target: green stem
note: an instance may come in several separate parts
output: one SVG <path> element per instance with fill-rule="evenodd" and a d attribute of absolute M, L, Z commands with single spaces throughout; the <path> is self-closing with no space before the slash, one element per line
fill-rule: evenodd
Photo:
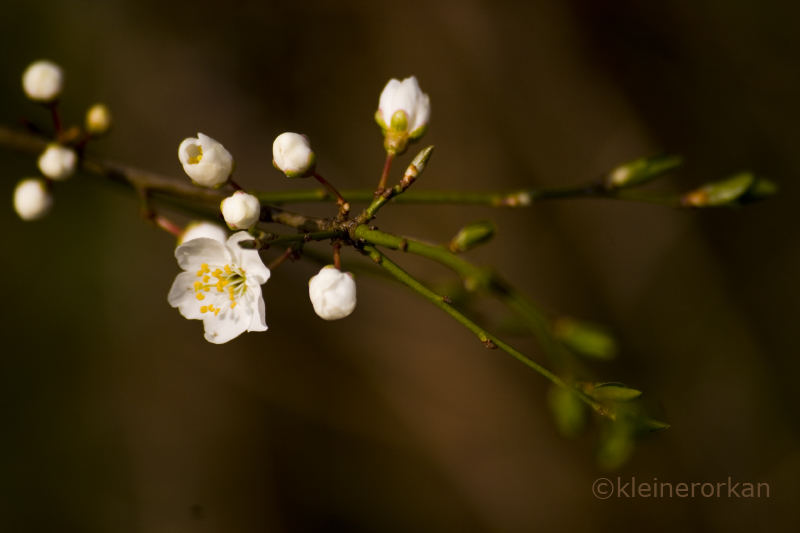
<path fill-rule="evenodd" d="M 593 409 L 604 416 L 613 416 L 607 409 L 584 394 L 569 385 L 561 378 L 543 366 L 528 357 L 483 328 L 470 319 L 450 304 L 445 297 L 439 295 L 425 286 L 392 261 L 373 246 L 368 244 L 362 247 L 362 251 L 399 281 L 407 286 L 444 311 L 474 334 L 483 343 L 490 348 L 496 347 L 510 355 L 520 362 L 538 373 L 552 383 L 573 393 Z"/>
<path fill-rule="evenodd" d="M 251 241 L 243 241 L 240 243 L 244 248 L 264 250 L 274 246 L 302 242 L 319 241 L 337 238 L 341 238 L 346 235 L 344 232 L 336 230 L 325 231 L 306 233 L 302 233 L 291 235 L 281 235 L 266 233 L 262 237 L 255 238 Z"/>
<path fill-rule="evenodd" d="M 512 310 L 526 319 L 534 335 L 548 354 L 557 361 L 565 360 L 565 352 L 563 346 L 552 337 L 552 321 L 548 314 L 522 295 L 519 291 L 491 270 L 476 265 L 453 253 L 444 246 L 425 243 L 418 240 L 394 235 L 362 225 L 356 227 L 351 234 L 354 240 L 362 239 L 367 242 L 388 248 L 418 255 L 435 261 L 451 269 L 461 277 L 469 291 L 482 287 L 486 288 Z"/>

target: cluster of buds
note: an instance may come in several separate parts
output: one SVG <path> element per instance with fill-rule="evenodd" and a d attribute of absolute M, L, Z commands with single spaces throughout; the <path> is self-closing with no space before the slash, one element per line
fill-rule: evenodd
<path fill-rule="evenodd" d="M 234 237 L 250 232 L 256 234 L 256 226 L 261 218 L 261 204 L 256 196 L 245 191 L 233 181 L 234 157 L 220 142 L 201 132 L 195 137 L 186 138 L 178 146 L 178 159 L 185 173 L 195 185 L 214 189 L 229 185 L 236 190 L 220 202 L 220 215 L 230 230 L 239 231 Z M 230 317 L 255 317 L 262 321 L 263 300 L 259 289 L 250 300 L 234 298 L 236 293 L 231 293 L 231 306 L 227 308 L 213 303 L 204 305 L 206 297 L 204 291 L 197 292 L 197 286 L 206 287 L 204 279 L 211 278 L 220 280 L 214 286 L 221 291 L 232 275 L 225 270 L 205 272 L 202 267 L 198 273 L 199 280 L 184 288 L 186 276 L 177 278 L 170 295 L 170 301 L 184 316 L 203 320 L 206 328 L 206 338 L 212 342 L 224 342 L 245 331 L 263 330 L 258 321 L 255 329 L 248 329 L 246 320 Z M 329 264 L 309 280 L 309 297 L 316 314 L 327 321 L 348 317 L 356 307 L 356 288 L 353 275 Z M 273 141 L 273 166 L 289 178 L 314 176 L 323 179 L 315 172 L 316 158 L 307 136 L 291 132 L 284 132 Z M 213 257 L 201 257 L 189 260 L 186 256 L 220 249 L 219 245 L 212 245 L 208 241 L 227 245 L 230 257 L 234 255 L 225 230 L 216 224 L 198 222 L 190 225 L 180 233 L 176 256 L 182 264 L 211 264 Z M 233 261 L 224 265 L 232 272 L 238 272 L 239 280 L 247 280 L 247 269 Z M 265 283 L 269 276 L 269 269 L 260 263 L 257 268 L 266 270 L 267 274 L 261 277 Z M 240 325 L 233 331 L 227 324 L 232 320 Z M 247 287 L 246 282 L 238 281 L 242 286 Z"/>
<path fill-rule="evenodd" d="M 75 127 L 66 130 L 62 129 L 58 109 L 58 103 L 64 84 L 63 70 L 56 64 L 47 60 L 40 60 L 34 62 L 27 67 L 22 76 L 22 86 L 26 97 L 50 109 L 54 120 L 55 136 L 38 157 L 37 164 L 41 177 L 29 177 L 20 181 L 15 189 L 13 200 L 15 210 L 21 219 L 28 221 L 40 219 L 48 213 L 53 204 L 52 188 L 53 182 L 66 180 L 75 173 L 79 160 L 78 152 L 90 138 L 105 134 L 111 126 L 111 115 L 108 107 L 102 104 L 95 104 L 86 112 L 83 129 Z"/>

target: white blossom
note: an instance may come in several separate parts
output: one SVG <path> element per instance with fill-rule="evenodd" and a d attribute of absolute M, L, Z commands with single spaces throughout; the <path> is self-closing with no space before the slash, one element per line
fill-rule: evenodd
<path fill-rule="evenodd" d="M 356 285 L 352 274 L 342 272 L 333 265 L 329 265 L 322 268 L 317 275 L 313 276 L 308 282 L 310 299 L 317 315 L 326 320 L 335 320 L 347 317 L 352 313 L 356 305 Z"/>
<path fill-rule="evenodd" d="M 226 223 L 232 230 L 241 229 L 249 229 L 257 223 L 260 217 L 261 207 L 258 199 L 252 195 L 242 191 L 236 191 L 230 196 L 222 200 L 221 205 L 221 212 Z"/>
<path fill-rule="evenodd" d="M 270 278 L 270 271 L 262 262 L 258 251 L 240 248 L 238 242 L 253 238 L 245 232 L 237 232 L 224 243 L 213 239 L 203 237 L 190 240 L 176 248 L 175 255 L 179 265 L 185 271 L 177 275 L 168 295 L 168 301 L 172 307 L 176 307 L 185 318 L 203 321 L 206 340 L 212 343 L 221 344 L 229 341 L 246 331 L 266 331 L 265 307 L 260 287 Z"/>
<path fill-rule="evenodd" d="M 392 78 L 387 84 L 380 95 L 379 106 L 375 119 L 384 131 L 390 130 L 399 133 L 407 133 L 410 139 L 419 138 L 424 132 L 430 118 L 430 101 L 428 95 L 422 92 L 415 75 L 401 81 Z"/>
<path fill-rule="evenodd" d="M 65 147 L 51 142 L 40 156 L 38 160 L 38 166 L 43 175 L 54 180 L 63 180 L 68 178 L 74 173 L 77 163 L 77 154 L 73 149 Z"/>
<path fill-rule="evenodd" d="M 180 245 L 191 240 L 199 238 L 209 238 L 224 243 L 227 238 L 227 231 L 221 226 L 217 224 L 205 221 L 196 221 L 189 224 L 180 236 L 177 244 Z"/>
<path fill-rule="evenodd" d="M 32 100 L 42 102 L 50 102 L 58 98 L 61 92 L 63 84 L 63 73 L 61 68 L 52 62 L 45 60 L 39 60 L 29 65 L 22 75 L 22 83 L 25 94 Z"/>
<path fill-rule="evenodd" d="M 44 180 L 36 178 L 28 178 L 19 182 L 14 190 L 13 201 L 15 210 L 21 219 L 28 221 L 36 220 L 45 216 L 52 206 L 53 201 L 50 193 Z"/>
<path fill-rule="evenodd" d="M 233 167 L 233 157 L 219 142 L 199 132 L 197 138 L 185 138 L 179 146 L 178 153 L 179 159 L 185 172 L 195 184 L 207 187 L 218 187 L 225 183 L 232 173 Z"/>
<path fill-rule="evenodd" d="M 281 134 L 274 140 L 273 147 L 273 162 L 274 166 L 288 177 L 305 177 L 311 175 L 314 169 L 315 161 L 315 155 L 307 138 L 303 135 L 291 132 L 286 132 Z"/>
<path fill-rule="evenodd" d="M 109 108 L 103 104 L 99 103 L 91 106 L 87 111 L 85 118 L 85 125 L 86 131 L 92 135 L 101 135 L 107 132 L 110 128 L 112 119 Z"/>

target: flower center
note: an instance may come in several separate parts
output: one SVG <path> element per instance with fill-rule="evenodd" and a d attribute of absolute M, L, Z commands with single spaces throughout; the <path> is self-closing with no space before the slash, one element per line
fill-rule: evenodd
<path fill-rule="evenodd" d="M 193 286 L 197 300 L 204 300 L 207 294 L 217 296 L 227 293 L 230 309 L 234 309 L 237 304 L 237 298 L 243 295 L 247 289 L 245 270 L 235 265 L 225 265 L 212 271 L 207 263 L 203 263 L 196 273 L 198 280 L 194 282 Z M 216 317 L 223 308 L 210 304 L 201 306 L 200 313 L 212 312 Z"/>
<path fill-rule="evenodd" d="M 188 147 L 187 152 L 189 156 L 188 161 L 191 164 L 195 164 L 199 163 L 203 156 L 202 146 L 193 144 Z"/>

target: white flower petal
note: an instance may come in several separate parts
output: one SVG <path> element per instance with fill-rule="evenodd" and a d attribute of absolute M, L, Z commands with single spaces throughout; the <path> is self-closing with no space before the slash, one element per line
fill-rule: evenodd
<path fill-rule="evenodd" d="M 246 331 L 251 322 L 253 313 L 250 305 L 241 305 L 232 310 L 229 308 L 223 310 L 220 314 L 215 316 L 213 313 L 206 313 L 203 319 L 205 331 L 205 339 L 210 342 L 217 344 L 225 343 L 237 337 Z"/>
<path fill-rule="evenodd" d="M 268 328 L 266 324 L 265 305 L 260 288 L 247 290 L 252 294 L 252 297 L 257 299 L 257 312 L 253 314 L 248 330 L 252 332 L 261 331 L 266 331 Z M 251 305 L 249 301 L 247 305 Z"/>
<path fill-rule="evenodd" d="M 171 306 L 178 308 L 181 315 L 188 319 L 198 319 L 203 318 L 203 314 L 200 312 L 201 302 L 196 299 L 193 284 L 197 279 L 196 275 L 192 272 L 186 272 L 179 273 L 176 277 L 168 294 L 168 301 Z"/>
<path fill-rule="evenodd" d="M 230 255 L 226 246 L 215 240 L 207 238 L 199 238 L 188 241 L 175 249 L 175 256 L 180 267 L 185 270 L 190 271 L 200 267 L 203 263 L 218 265 L 223 265 L 230 262 Z"/>

